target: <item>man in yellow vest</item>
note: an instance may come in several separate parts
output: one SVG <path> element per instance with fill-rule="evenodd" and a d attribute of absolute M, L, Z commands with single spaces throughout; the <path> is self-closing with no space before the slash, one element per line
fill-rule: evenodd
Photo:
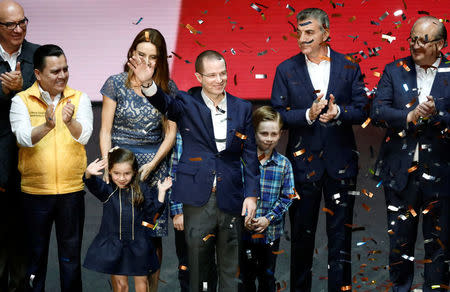
<path fill-rule="evenodd" d="M 45 291 L 45 282 L 50 235 L 54 221 L 58 248 L 60 272 L 61 291 L 82 291 L 80 255 L 84 220 L 84 188 L 82 177 L 86 167 L 86 154 L 84 146 L 88 141 L 92 132 L 93 115 L 90 101 L 87 95 L 67 86 L 69 75 L 67 61 L 63 50 L 55 45 L 44 45 L 37 49 L 33 57 L 35 74 L 37 81 L 28 89 L 19 93 L 13 98 L 10 113 L 11 126 L 19 145 L 19 157 L 18 167 L 21 174 L 21 187 L 24 197 L 24 208 L 28 234 L 29 256 L 30 261 L 27 272 L 30 287 L 29 291 Z"/>

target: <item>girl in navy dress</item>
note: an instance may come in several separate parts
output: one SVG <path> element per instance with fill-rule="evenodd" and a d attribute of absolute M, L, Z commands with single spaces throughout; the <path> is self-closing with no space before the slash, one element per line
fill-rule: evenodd
<path fill-rule="evenodd" d="M 128 276 L 134 276 L 136 292 L 146 292 L 148 283 L 147 276 L 158 270 L 160 265 L 147 230 L 155 227 L 157 217 L 163 212 L 166 192 L 171 186 L 172 182 L 170 178 L 166 178 L 162 181 L 158 181 L 157 186 L 152 188 L 144 183 L 139 183 L 138 164 L 133 152 L 125 149 L 116 147 L 111 150 L 108 155 L 108 164 L 103 160 L 97 159 L 88 166 L 83 179 L 89 191 L 97 197 L 103 204 L 103 215 L 100 230 L 87 251 L 84 267 L 102 273 L 111 274 L 112 285 L 114 291 L 128 291 Z M 107 184 L 96 175 L 100 175 L 107 164 L 111 183 Z"/>

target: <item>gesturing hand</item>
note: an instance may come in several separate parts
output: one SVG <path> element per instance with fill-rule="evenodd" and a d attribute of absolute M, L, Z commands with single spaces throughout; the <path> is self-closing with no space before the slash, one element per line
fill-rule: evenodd
<path fill-rule="evenodd" d="M 106 164 L 105 160 L 101 160 L 97 158 L 96 160 L 95 160 L 87 166 L 85 173 L 86 178 L 89 178 L 94 175 L 100 175 L 102 174 L 101 170 L 102 170 L 106 167 L 107 163 Z"/>
<path fill-rule="evenodd" d="M 127 64 L 132 70 L 137 79 L 145 86 L 147 85 L 151 85 L 153 81 L 152 80 L 153 75 L 155 70 L 155 63 L 151 62 L 149 65 L 144 59 L 137 56 L 132 56 L 127 63 Z"/>
<path fill-rule="evenodd" d="M 150 162 L 145 164 L 141 166 L 139 170 L 140 174 L 140 180 L 142 181 L 146 180 L 149 175 L 155 168 L 154 162 L 153 164 L 151 160 Z"/>
<path fill-rule="evenodd" d="M 311 121 L 314 121 L 327 104 L 327 100 L 326 99 L 322 99 L 324 95 L 322 92 L 314 101 L 311 106 L 309 110 L 309 117 Z"/>

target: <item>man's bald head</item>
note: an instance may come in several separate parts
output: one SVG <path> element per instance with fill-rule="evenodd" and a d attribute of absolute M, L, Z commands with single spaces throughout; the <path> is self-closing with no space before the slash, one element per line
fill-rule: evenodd
<path fill-rule="evenodd" d="M 6 0 L 4 1 L 0 1 L 0 44 L 4 50 L 11 54 L 18 50 L 21 45 L 22 44 L 26 34 L 26 25 L 27 24 L 23 25 L 24 21 L 26 20 L 23 7 L 18 3 L 14 1 L 10 0 Z M 8 28 L 8 24 L 12 24 L 12 25 L 21 23 L 22 21 L 22 25 L 16 25 L 12 30 Z"/>

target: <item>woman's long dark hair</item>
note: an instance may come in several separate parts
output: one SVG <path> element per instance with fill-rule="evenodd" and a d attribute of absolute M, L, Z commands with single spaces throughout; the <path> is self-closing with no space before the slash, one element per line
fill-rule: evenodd
<path fill-rule="evenodd" d="M 144 42 L 149 42 L 155 46 L 157 51 L 157 58 L 153 80 L 164 92 L 169 93 L 169 89 L 168 85 L 169 81 L 169 68 L 167 58 L 167 49 L 165 40 L 161 33 L 157 30 L 152 28 L 147 28 L 138 33 L 133 42 L 127 53 L 127 58 L 124 67 L 124 71 L 128 73 L 128 77 L 126 81 L 126 86 L 130 88 L 130 80 L 133 75 L 133 71 L 128 67 L 127 63 L 129 59 L 133 56 L 133 53 L 136 49 L 138 44 Z"/>
<path fill-rule="evenodd" d="M 131 164 L 134 174 L 130 183 L 130 187 L 132 190 L 134 195 L 133 198 L 133 203 L 137 205 L 141 204 L 144 200 L 144 197 L 141 191 L 139 184 L 139 177 L 138 172 L 139 170 L 138 163 L 134 154 L 130 151 L 126 149 L 122 148 L 113 148 L 108 155 L 108 168 L 110 177 L 110 181 L 112 181 L 111 174 L 111 170 L 114 164 L 127 162 Z"/>

